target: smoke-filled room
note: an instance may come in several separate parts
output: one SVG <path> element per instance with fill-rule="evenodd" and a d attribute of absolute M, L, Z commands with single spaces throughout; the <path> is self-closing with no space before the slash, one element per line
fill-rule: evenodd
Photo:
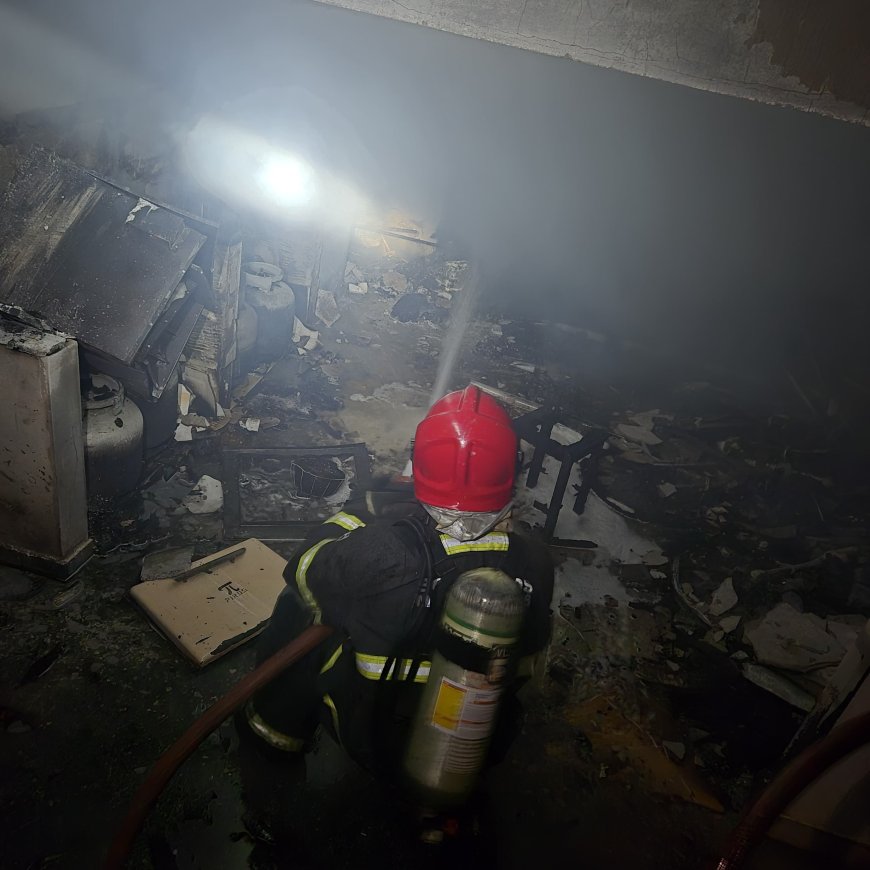
<path fill-rule="evenodd" d="M 870 6 L 856 0 L 819 3 L 778 0 L 292 0 L 0 1 L 0 375 L 11 391 L 0 407 L 0 865 L 9 870 L 568 870 L 856 870 L 870 867 L 870 184 Z"/>

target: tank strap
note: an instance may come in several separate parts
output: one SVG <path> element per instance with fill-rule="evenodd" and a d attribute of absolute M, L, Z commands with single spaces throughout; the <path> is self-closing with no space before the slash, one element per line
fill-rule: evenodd
<path fill-rule="evenodd" d="M 430 608 L 432 591 L 435 579 L 435 558 L 429 543 L 430 537 L 427 533 L 427 529 L 423 522 L 417 517 L 405 517 L 398 521 L 395 526 L 409 528 L 413 533 L 419 547 L 419 551 L 423 561 L 423 568 L 415 604 L 416 610 L 424 612 Z M 420 618 L 418 618 L 414 627 L 410 633 L 406 642 L 412 642 L 417 635 Z"/>
<path fill-rule="evenodd" d="M 449 661 L 465 669 L 490 677 L 493 683 L 500 682 L 504 674 L 508 651 L 516 645 L 515 641 L 500 646 L 482 647 L 452 632 L 439 628 L 435 642 L 435 649 Z"/>

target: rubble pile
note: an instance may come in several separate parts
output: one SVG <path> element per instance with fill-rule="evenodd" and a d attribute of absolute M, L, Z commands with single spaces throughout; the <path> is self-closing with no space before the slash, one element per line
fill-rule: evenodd
<path fill-rule="evenodd" d="M 372 293 L 389 300 L 395 300 L 390 309 L 390 316 L 401 323 L 424 322 L 434 326 L 446 324 L 456 294 L 461 292 L 468 267 L 466 261 L 446 259 L 446 255 L 436 251 L 409 261 L 397 263 L 395 255 L 373 256 L 362 250 L 356 252 L 357 261 L 349 261 L 345 273 L 349 298 L 359 297 Z"/>
<path fill-rule="evenodd" d="M 603 775 L 639 776 L 677 796 L 709 807 L 711 798 L 725 806 L 740 806 L 764 771 L 775 768 L 805 714 L 824 702 L 824 690 L 869 617 L 870 540 L 866 533 L 866 477 L 854 473 L 868 462 L 831 439 L 832 421 L 759 412 L 709 383 L 678 384 L 657 393 L 654 408 L 635 395 L 632 408 L 616 390 L 595 389 L 588 381 L 572 388 L 582 401 L 562 404 L 565 422 L 578 429 L 607 428 L 609 449 L 598 459 L 584 511 L 573 517 L 570 487 L 556 535 L 589 539 L 599 545 L 581 556 L 566 550 L 561 575 L 577 577 L 571 584 L 557 581 L 558 608 L 547 666 L 549 702 L 565 712 L 591 746 Z M 528 378 L 525 397 L 541 389 Z M 647 752 L 652 746 L 659 755 L 652 768 Z M 636 536 L 659 545 L 647 550 Z M 560 384 L 548 376 L 557 396 Z"/>

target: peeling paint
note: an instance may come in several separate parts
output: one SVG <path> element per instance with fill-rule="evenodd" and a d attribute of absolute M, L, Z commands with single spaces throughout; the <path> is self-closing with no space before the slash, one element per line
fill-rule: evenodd
<path fill-rule="evenodd" d="M 870 5 L 864 0 L 832 0 L 825 4 L 804 0 L 738 0 L 702 3 L 693 0 L 586 0 L 505 0 L 499 3 L 475 3 L 470 0 L 415 0 L 414 4 L 388 0 L 316 0 L 323 3 L 471 37 L 745 99 L 796 108 L 867 125 L 870 102 L 870 61 L 866 36 L 870 31 Z"/>
<path fill-rule="evenodd" d="M 771 62 L 782 70 L 783 76 L 794 77 L 813 94 L 830 94 L 840 100 L 870 109 L 870 5 L 864 0 L 830 0 L 823 4 L 802 0 L 759 0 L 757 21 L 752 43 L 768 43 L 772 48 Z"/>

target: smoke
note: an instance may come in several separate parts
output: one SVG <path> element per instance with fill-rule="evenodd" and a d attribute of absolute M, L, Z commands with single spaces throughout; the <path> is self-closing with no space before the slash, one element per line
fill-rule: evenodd
<path fill-rule="evenodd" d="M 782 359 L 799 348 L 835 360 L 851 347 L 860 359 L 862 325 L 870 314 L 870 262 L 863 253 L 870 222 L 870 130 L 791 110 L 779 109 L 318 5 L 267 0 L 132 4 L 78 1 L 74 16 L 52 0 L 30 0 L 5 34 L 1 99 L 8 108 L 103 99 L 107 90 L 136 103 L 136 89 L 145 86 L 171 97 L 172 124 L 190 127 L 210 112 L 250 126 L 295 131 L 295 140 L 317 141 L 313 154 L 383 208 L 395 205 L 439 225 L 439 237 L 464 243 L 488 279 L 477 293 L 478 307 L 545 320 L 562 321 L 637 340 L 660 350 L 748 368 L 762 376 L 781 369 Z"/>

